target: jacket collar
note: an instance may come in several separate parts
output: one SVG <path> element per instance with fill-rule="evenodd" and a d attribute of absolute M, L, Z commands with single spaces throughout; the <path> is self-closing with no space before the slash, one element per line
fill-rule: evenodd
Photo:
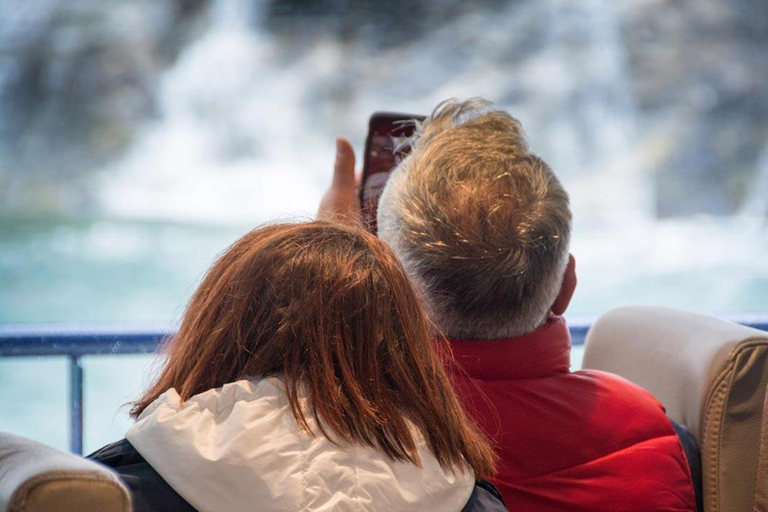
<path fill-rule="evenodd" d="M 515 338 L 491 340 L 449 339 L 455 363 L 459 367 L 458 371 L 463 371 L 471 377 L 482 380 L 511 380 L 540 378 L 569 373 L 571 339 L 564 317 L 558 316 L 550 316 L 546 323 L 537 330 L 525 335 Z"/>
<path fill-rule="evenodd" d="M 331 440 L 321 435 L 315 418 L 308 414 L 307 424 L 316 435 L 309 435 L 296 423 L 281 380 L 273 377 L 256 380 L 242 380 L 209 390 L 183 401 L 172 387 L 146 408 L 126 434 L 127 439 L 161 477 L 196 510 L 203 512 L 238 512 L 252 509 L 278 511 L 311 510 L 373 510 L 380 506 L 393 510 L 409 512 L 423 512 L 461 509 L 472 494 L 475 478 L 470 468 L 461 473 L 443 469 L 418 430 L 414 430 L 414 441 L 422 466 L 391 459 L 380 450 L 360 445 L 348 445 L 336 439 Z M 300 402 L 309 411 L 309 399 L 306 390 L 300 388 Z"/>

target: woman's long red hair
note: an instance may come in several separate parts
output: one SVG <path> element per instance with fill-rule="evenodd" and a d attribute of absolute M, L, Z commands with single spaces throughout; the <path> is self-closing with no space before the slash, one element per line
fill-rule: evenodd
<path fill-rule="evenodd" d="M 162 393 L 174 387 L 183 399 L 240 379 L 272 375 L 282 377 L 296 422 L 309 431 L 306 414 L 314 416 L 324 436 L 329 428 L 340 441 L 374 446 L 393 458 L 420 464 L 409 420 L 420 430 L 442 467 L 459 470 L 469 464 L 478 476 L 492 474 L 494 454 L 486 439 L 466 417 L 450 385 L 417 298 L 399 262 L 387 246 L 366 232 L 325 222 L 313 223 L 273 225 L 252 231 L 233 244 L 210 269 L 188 305 L 179 330 L 167 347 L 167 361 L 158 379 L 134 405 L 130 414 L 135 418 Z M 299 400 L 300 386 L 309 394 L 309 410 L 303 410 Z"/>

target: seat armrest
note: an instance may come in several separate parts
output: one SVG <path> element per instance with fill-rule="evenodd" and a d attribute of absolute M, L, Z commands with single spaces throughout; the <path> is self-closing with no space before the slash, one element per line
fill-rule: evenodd
<path fill-rule="evenodd" d="M 715 385 L 726 376 L 739 356 L 756 348 L 768 346 L 768 333 L 741 325 L 706 316 L 666 308 L 633 306 L 616 309 L 600 317 L 587 334 L 583 368 L 602 370 L 617 374 L 649 390 L 663 403 L 670 418 L 686 426 L 700 442 L 702 434 L 702 422 L 707 400 Z"/>
<path fill-rule="evenodd" d="M 130 494 L 117 475 L 105 467 L 81 457 L 66 453 L 33 441 L 15 435 L 0 433 L 0 512 L 131 512 Z"/>
<path fill-rule="evenodd" d="M 705 510 L 721 512 L 751 512 L 758 461 L 760 426 L 768 378 L 768 333 L 710 317 L 665 308 L 651 307 L 625 307 L 610 312 L 599 318 L 587 336 L 583 368 L 613 372 L 652 392 L 664 405 L 670 418 L 684 425 L 696 436 L 701 449 Z"/>
<path fill-rule="evenodd" d="M 755 485 L 754 512 L 768 512 L 768 393 L 766 393 L 766 400 L 764 403 L 762 419 L 759 453 L 759 459 Z"/>

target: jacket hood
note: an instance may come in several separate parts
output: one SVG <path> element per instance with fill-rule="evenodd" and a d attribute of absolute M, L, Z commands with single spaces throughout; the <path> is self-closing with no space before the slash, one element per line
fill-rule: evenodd
<path fill-rule="evenodd" d="M 143 412 L 125 437 L 171 487 L 200 512 L 232 512 L 252 509 L 278 511 L 348 511 L 355 510 L 442 511 L 461 510 L 472 492 L 475 479 L 471 469 L 454 473 L 442 469 L 419 432 L 414 429 L 422 469 L 410 463 L 396 461 L 368 446 L 335 444 L 319 433 L 315 420 L 310 416 L 306 419 L 316 436 L 306 433 L 296 424 L 279 378 L 266 378 L 258 380 L 243 380 L 201 393 L 184 402 L 174 388 L 165 392 Z"/>

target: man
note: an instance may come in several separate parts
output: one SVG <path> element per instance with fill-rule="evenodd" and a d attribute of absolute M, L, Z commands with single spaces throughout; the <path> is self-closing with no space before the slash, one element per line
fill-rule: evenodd
<path fill-rule="evenodd" d="M 499 456 L 498 472 L 494 481 L 512 510 L 519 512 L 568 511 L 575 512 L 622 511 L 695 511 L 696 507 L 690 472 L 679 439 L 661 404 L 646 391 L 614 375 L 595 371 L 570 372 L 570 334 L 562 317 L 576 288 L 575 258 L 569 254 L 571 218 L 568 195 L 547 164 L 529 151 L 519 122 L 481 100 L 442 103 L 424 123 L 411 155 L 398 166 L 385 188 L 378 210 L 379 236 L 392 247 L 402 261 L 439 333 L 448 338 L 454 357 L 450 367 L 465 407 L 491 438 Z M 354 156 L 348 142 L 339 140 L 335 179 L 319 213 L 358 223 L 359 215 L 354 189 Z"/>

